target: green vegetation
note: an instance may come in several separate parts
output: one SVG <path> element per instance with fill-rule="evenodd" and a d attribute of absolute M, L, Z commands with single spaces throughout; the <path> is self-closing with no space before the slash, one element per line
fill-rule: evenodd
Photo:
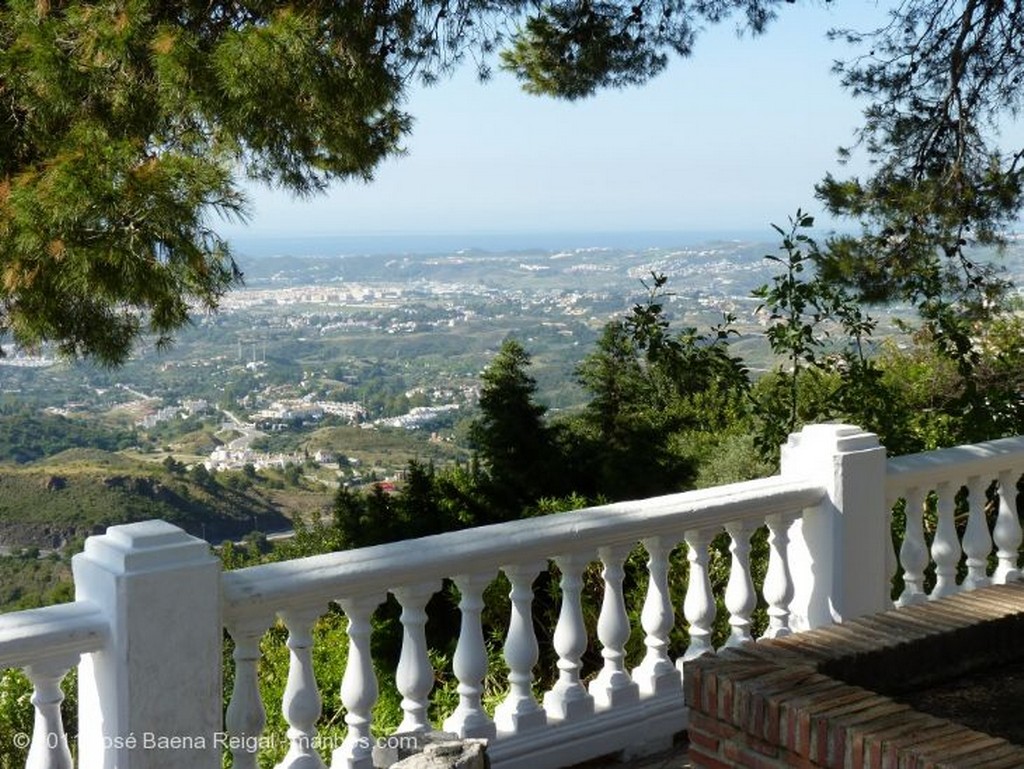
<path fill-rule="evenodd" d="M 97 449 L 74 449 L 45 460 L 19 465 L 4 465 L 0 476 L 0 540 L 13 554 L 0 557 L 0 611 L 46 604 L 70 598 L 69 557 L 80 549 L 83 539 L 112 525 L 156 518 L 167 520 L 213 542 L 238 538 L 254 530 L 272 531 L 290 528 L 292 516 L 315 514 L 330 502 L 329 492 L 299 482 L 286 489 L 273 489 L 272 476 L 238 473 L 210 474 L 199 464 L 190 472 L 173 459 L 162 464 L 143 462 Z"/>
<path fill-rule="evenodd" d="M 0 592 L 0 611 L 19 610 L 69 601 L 73 598 L 73 587 L 71 582 L 70 565 L 64 554 L 55 551 L 43 557 L 37 547 L 26 547 L 12 555 L 0 556 L 0 585 L 4 586 Z"/>
<path fill-rule="evenodd" d="M 96 448 L 111 451 L 121 450 L 134 444 L 136 438 L 131 431 L 113 429 L 85 420 L 68 418 L 56 415 L 34 413 L 26 409 L 3 409 L 0 413 L 0 461 L 10 461 L 24 463 L 51 456 L 71 448 L 82 447 Z"/>

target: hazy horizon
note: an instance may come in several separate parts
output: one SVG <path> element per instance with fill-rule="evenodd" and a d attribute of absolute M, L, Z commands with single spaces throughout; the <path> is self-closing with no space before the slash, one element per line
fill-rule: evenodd
<path fill-rule="evenodd" d="M 269 256 L 321 256 L 411 253 L 419 254 L 452 253 L 463 251 L 504 252 L 599 248 L 644 250 L 695 246 L 719 241 L 759 243 L 772 242 L 776 233 L 769 225 L 761 229 L 594 231 L 567 231 L 381 232 L 329 235 L 325 234 L 303 235 L 267 234 L 235 235 L 229 241 L 236 256 L 264 257 Z"/>

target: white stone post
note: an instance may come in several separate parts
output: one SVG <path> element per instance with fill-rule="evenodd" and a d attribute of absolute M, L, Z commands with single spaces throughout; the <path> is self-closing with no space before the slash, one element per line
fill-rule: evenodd
<path fill-rule="evenodd" d="M 105 534 L 88 538 L 83 552 L 72 558 L 77 600 L 88 600 L 100 608 L 110 625 L 109 644 L 100 652 L 83 656 L 79 669 L 79 766 L 101 769 L 221 769 L 222 706 L 222 625 L 220 601 L 220 562 L 210 553 L 208 544 L 161 520 L 109 527 Z"/>
<path fill-rule="evenodd" d="M 891 608 L 887 550 L 892 548 L 888 512 L 885 508 L 886 455 L 876 436 L 855 426 L 836 424 L 807 425 L 800 433 L 793 434 L 782 449 L 781 472 L 784 477 L 809 479 L 820 484 L 827 495 L 820 506 L 806 510 L 790 531 L 790 570 L 794 586 L 790 620 L 793 630 L 803 630 L 851 619 Z"/>

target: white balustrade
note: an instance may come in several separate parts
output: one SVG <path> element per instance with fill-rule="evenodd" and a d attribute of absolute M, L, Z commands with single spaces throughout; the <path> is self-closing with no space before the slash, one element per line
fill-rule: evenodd
<path fill-rule="evenodd" d="M 786 446 L 783 474 L 774 478 L 603 506 L 402 542 L 252 567 L 223 574 L 205 544 L 160 521 L 116 529 L 91 544 L 75 569 L 80 601 L 52 613 L 0 616 L 0 664 L 26 668 L 34 686 L 36 744 L 32 748 L 29 769 L 71 769 L 59 716 L 60 682 L 80 654 L 80 743 L 85 767 L 106 759 L 95 748 L 111 730 L 150 728 L 156 713 L 143 698 L 117 712 L 116 723 L 97 718 L 98 704 L 114 696 L 134 676 L 150 674 L 179 701 L 199 704 L 162 731 L 199 735 L 226 728 L 234 767 L 254 769 L 266 719 L 258 681 L 261 638 L 276 613 L 288 629 L 289 671 L 280 707 L 288 724 L 289 749 L 279 769 L 323 769 L 324 761 L 316 747 L 321 703 L 312 653 L 315 621 L 335 599 L 348 619 L 348 657 L 340 692 L 348 735 L 331 756 L 331 769 L 371 769 L 372 713 L 378 694 L 370 643 L 372 613 L 389 591 L 401 603 L 402 645 L 394 677 L 404 717 L 397 731 L 421 733 L 433 727 L 428 717 L 435 674 L 427 644 L 427 606 L 444 579 L 452 579 L 459 592 L 459 634 L 452 663 L 459 703 L 441 727 L 465 737 L 486 737 L 495 769 L 549 769 L 609 753 L 660 744 L 685 725 L 680 682 L 684 661 L 713 651 L 716 605 L 709 570 L 711 540 L 724 530 L 730 538 L 729 576 L 724 596 L 731 646 L 754 640 L 753 617 L 758 589 L 767 603 L 767 638 L 778 638 L 803 627 L 862 615 L 887 601 L 893 561 L 890 518 L 891 501 L 905 499 L 907 528 L 898 552 L 905 585 L 900 604 L 923 601 L 930 554 L 936 565 L 935 596 L 954 592 L 962 554 L 967 560 L 966 590 L 985 583 L 993 548 L 999 562 L 991 581 L 1013 579 L 1022 535 L 1016 512 L 1017 468 L 1024 467 L 1024 438 L 888 460 L 874 437 L 850 425 L 810 426 Z M 482 620 L 485 590 L 501 565 L 511 584 L 511 608 L 504 645 L 509 690 L 490 718 L 485 707 L 485 686 L 496 679 Z M 690 645 L 684 650 L 670 648 L 677 616 L 670 592 L 673 546 L 684 541 L 689 571 L 682 611 Z M 533 623 L 534 581 L 552 560 L 560 571 L 557 620 L 551 628 Z M 557 678 L 538 704 L 532 688 L 539 654 L 538 631 L 557 654 Z M 584 575 L 597 556 L 603 585 L 596 630 L 585 622 Z M 220 704 L 221 624 L 234 640 L 234 681 L 226 714 Z M 768 567 L 762 586 L 755 583 L 751 567 L 751 534 L 767 525 Z M 938 522 L 929 553 L 923 522 L 925 498 L 935 492 Z M 966 484 L 970 509 L 962 544 L 957 537 L 956 495 Z M 117 755 L 118 769 L 149 769 L 156 766 L 142 750 Z M 643 655 L 630 675 L 625 650 L 632 632 L 643 632 Z M 223 759 L 217 750 L 179 757 L 189 765 L 212 768 Z M 989 535 L 986 490 L 998 478 L 999 509 Z M 592 633 L 599 667 L 585 688 Z M 624 563 L 639 542 L 647 551 L 646 575 L 636 559 Z M 637 601 L 643 602 L 638 628 L 629 623 Z"/>
<path fill-rule="evenodd" d="M 504 656 L 509 668 L 508 680 L 510 689 L 508 695 L 496 709 L 494 719 L 499 732 L 517 734 L 541 727 L 546 723 L 546 714 L 532 694 L 533 670 L 538 661 L 539 651 L 532 617 L 533 583 L 543 567 L 540 563 L 508 565 L 502 568 L 511 583 L 511 615 L 504 650 Z"/>
<path fill-rule="evenodd" d="M 561 607 L 553 638 L 553 646 L 559 657 L 557 662 L 558 678 L 551 690 L 545 693 L 543 706 L 548 718 L 553 721 L 572 721 L 587 717 L 594 713 L 594 700 L 580 681 L 581 658 L 588 646 L 588 634 L 584 621 L 581 599 L 584 571 L 590 559 L 578 554 L 558 556 L 555 561 L 561 573 Z"/>
<path fill-rule="evenodd" d="M 938 487 L 941 501 L 936 550 L 941 589 L 955 589 L 955 571 L 960 555 L 952 509 L 956 489 L 970 480 L 972 514 L 985 513 L 978 491 L 999 474 L 1000 510 L 990 542 L 975 518 L 964 543 L 972 584 L 984 579 L 984 563 L 994 540 L 1001 562 L 994 579 L 1012 576 L 1021 529 L 1014 525 L 1015 487 L 1009 443 L 948 455 L 965 464 L 952 475 L 930 458 L 887 465 L 875 438 L 849 426 L 816 426 L 791 443 L 784 473 L 774 478 L 591 508 L 410 541 L 257 566 L 222 574 L 205 545 L 160 522 L 115 534 L 92 546 L 81 570 L 84 593 L 75 612 L 98 596 L 104 607 L 86 624 L 99 634 L 109 632 L 111 649 L 150 650 L 145 664 L 166 656 L 166 671 L 155 665 L 157 677 L 175 691 L 211 690 L 198 698 L 200 715 L 181 720 L 196 734 L 227 728 L 234 767 L 254 769 L 266 719 L 258 681 L 261 637 L 275 613 L 288 629 L 289 675 L 280 706 L 288 726 L 289 747 L 279 769 L 322 769 L 325 763 L 316 746 L 321 702 L 313 660 L 314 626 L 331 601 L 338 601 L 348 620 L 348 656 L 340 693 L 348 735 L 331 756 L 331 769 L 371 769 L 373 744 L 372 713 L 378 694 L 370 643 L 372 613 L 389 591 L 402 606 L 402 646 L 394 677 L 404 717 L 397 731 L 421 733 L 433 727 L 428 715 L 435 676 L 427 643 L 427 606 L 444 579 L 452 579 L 459 592 L 459 635 L 452 664 L 459 702 L 442 727 L 465 737 L 486 737 L 495 769 L 549 769 L 600 755 L 660 744 L 685 725 L 680 676 L 684 660 L 715 651 L 712 641 L 716 607 L 709 571 L 709 546 L 722 530 L 731 537 L 729 579 L 724 598 L 729 617 L 728 646 L 754 640 L 753 613 L 759 588 L 768 606 L 767 638 L 783 637 L 802 621 L 821 622 L 824 607 L 837 606 L 837 617 L 856 616 L 874 606 L 892 567 L 885 498 L 907 497 L 908 541 L 900 548 L 909 601 L 922 594 L 927 554 L 920 525 L 923 494 Z M 0 663 L 31 668 L 39 733 L 61 735 L 59 682 L 77 654 L 83 655 L 79 674 L 91 707 L 129 679 L 114 669 L 115 654 L 97 664 L 91 652 L 106 646 L 102 638 L 75 645 L 19 647 L 0 616 Z M 503 651 L 509 670 L 507 695 L 490 717 L 484 706 L 489 653 L 482 620 L 484 593 L 501 564 L 511 584 L 511 609 Z M 669 645 L 677 618 L 671 595 L 673 546 L 685 541 L 689 575 L 682 611 L 690 641 L 682 656 Z M 552 560 L 560 571 L 558 617 L 553 627 L 534 626 L 534 579 Z M 601 561 L 603 590 L 596 629 L 586 627 L 582 580 L 595 556 Z M 219 705 L 220 622 L 235 642 L 233 690 L 226 714 Z M 532 690 L 539 653 L 538 630 L 557 655 L 557 679 L 539 704 Z M 750 563 L 750 535 L 764 524 L 768 530 L 768 568 L 763 585 L 755 585 Z M 126 620 L 115 597 L 122 592 L 132 598 L 127 613 L 169 616 L 175 642 L 159 638 L 159 623 Z M 33 749 L 31 769 L 69 768 L 67 751 L 47 746 Z M 627 672 L 626 647 L 633 631 L 643 632 L 644 654 L 632 673 Z M 590 631 L 596 635 L 601 665 L 585 688 Z M 143 753 L 118 755 L 119 768 L 146 769 L 155 766 Z M 114 726 L 86 718 L 80 740 L 94 740 Z M 647 572 L 632 561 L 626 582 L 625 559 L 638 542 L 647 550 Z M 175 578 L 160 581 L 160 605 L 147 606 L 147 589 L 165 569 Z M 639 628 L 630 626 L 631 604 L 643 592 Z M 851 568 L 867 571 L 854 587 L 842 575 Z M 794 612 L 796 585 L 806 586 L 799 615 Z M 197 658 L 205 675 L 180 675 Z M 118 724 L 149 723 L 129 710 Z M 206 752 L 197 757 L 204 768 L 223 758 Z M 220 728 L 209 714 L 224 714 Z"/>
<path fill-rule="evenodd" d="M 459 609 L 461 616 L 460 632 L 453 661 L 453 671 L 458 681 L 459 702 L 454 712 L 444 721 L 443 729 L 464 738 L 470 737 L 492 739 L 496 733 L 496 727 L 482 706 L 483 683 L 487 672 L 488 661 L 481 621 L 481 612 L 484 606 L 483 591 L 492 579 L 491 573 L 455 576 L 454 581 L 460 593 Z"/>
<path fill-rule="evenodd" d="M 752 640 L 751 629 L 751 615 L 756 605 L 756 596 L 750 569 L 750 537 L 753 530 L 747 521 L 733 521 L 726 524 L 726 530 L 730 538 L 731 565 L 730 574 L 725 594 L 725 605 L 729 612 L 729 623 L 731 627 L 731 634 L 725 646 L 733 647 Z"/>
<path fill-rule="evenodd" d="M 892 497 L 903 497 L 906 510 L 906 529 L 900 547 L 900 563 L 903 568 L 904 590 L 896 603 L 903 606 L 926 600 L 925 573 L 930 558 L 935 563 L 936 582 L 929 597 L 936 598 L 991 583 L 1001 583 L 1018 578 L 1020 571 L 1017 565 L 1022 534 L 1017 508 L 1017 482 L 1024 467 L 1024 437 L 1019 436 L 894 458 L 888 461 L 887 492 Z M 930 491 L 936 500 L 936 526 L 929 553 L 922 525 L 924 502 Z M 968 515 L 962 543 L 957 536 L 956 501 L 960 488 L 967 486 Z M 987 492 L 993 481 L 997 481 L 998 505 L 994 525 L 989 532 Z M 961 556 L 965 557 L 967 572 L 962 585 L 955 584 Z M 987 573 L 988 562 L 994 551 L 997 561 L 991 577 Z"/>
<path fill-rule="evenodd" d="M 373 594 L 339 599 L 339 603 L 348 620 L 347 632 L 349 640 L 347 661 L 340 691 L 341 700 L 346 709 L 345 722 L 349 728 L 344 741 L 333 753 L 331 769 L 372 769 L 372 737 L 371 733 L 372 709 L 378 697 L 378 685 L 373 667 L 370 647 L 372 614 L 384 597 Z"/>
<path fill-rule="evenodd" d="M 403 698 L 401 704 L 404 714 L 403 720 L 398 728 L 398 733 L 422 733 L 430 730 L 427 714 L 430 693 L 434 682 L 434 673 L 429 657 L 425 634 L 425 627 L 427 620 L 426 605 L 430 598 L 440 587 L 440 581 L 396 589 L 394 594 L 402 607 L 401 620 L 403 628 L 403 640 L 401 653 L 396 672 L 396 685 Z"/>
<path fill-rule="evenodd" d="M 70 769 L 73 765 L 61 712 L 64 695 L 60 685 L 68 673 L 81 659 L 106 647 L 109 639 L 109 626 L 98 607 L 86 600 L 0 615 L 0 668 L 22 668 L 33 688 L 30 703 L 35 711 L 32 734 L 28 745 L 14 743 L 19 748 L 28 747 L 26 769 Z"/>
<path fill-rule="evenodd" d="M 629 547 L 602 547 L 598 552 L 603 566 L 602 575 L 604 586 L 601 609 L 598 620 L 597 633 L 602 649 L 603 665 L 599 673 L 590 684 L 589 691 L 594 698 L 596 707 L 606 709 L 637 702 L 639 692 L 637 684 L 631 679 L 625 668 L 625 646 L 631 634 L 631 630 L 623 592 L 624 562 L 629 552 Z"/>

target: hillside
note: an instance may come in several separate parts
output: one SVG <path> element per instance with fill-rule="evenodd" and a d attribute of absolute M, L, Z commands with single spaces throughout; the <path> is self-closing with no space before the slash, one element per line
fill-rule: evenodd
<path fill-rule="evenodd" d="M 0 549 L 34 547 L 59 550 L 90 534 L 104 531 L 105 526 L 160 517 L 212 542 L 240 538 L 255 528 L 265 532 L 288 529 L 292 515 L 316 513 L 329 504 L 331 492 L 296 488 L 284 490 L 267 488 L 258 481 L 246 487 L 226 485 L 186 473 L 174 473 L 160 465 L 138 461 L 119 454 L 93 449 L 73 449 L 44 460 L 23 465 L 5 464 L 0 467 Z"/>

